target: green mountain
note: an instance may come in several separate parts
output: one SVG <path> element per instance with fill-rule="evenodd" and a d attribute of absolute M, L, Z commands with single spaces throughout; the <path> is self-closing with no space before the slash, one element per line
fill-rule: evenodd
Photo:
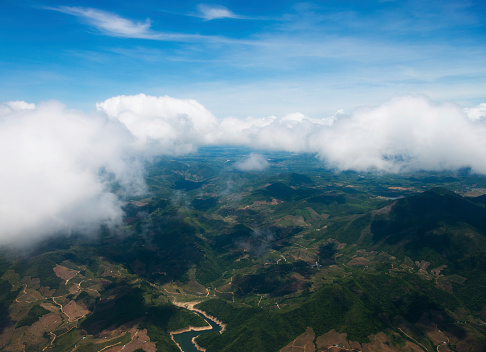
<path fill-rule="evenodd" d="M 328 239 L 354 239 L 361 244 L 361 249 L 349 252 L 342 250 L 331 256 L 345 268 L 342 276 L 316 290 L 305 288 L 302 294 L 280 310 L 265 311 L 233 306 L 222 301 L 208 301 L 199 305 L 205 310 L 229 322 L 228 332 L 220 336 L 204 335 L 199 339 L 209 350 L 224 351 L 272 350 L 272 346 L 284 346 L 286 341 L 283 336 L 297 336 L 310 326 L 317 336 L 334 329 L 347 334 L 348 339 L 360 343 L 369 343 L 369 336 L 384 331 L 390 337 L 388 342 L 399 348 L 406 344 L 407 339 L 424 350 L 433 350 L 437 344 L 432 335 L 442 335 L 459 342 L 451 350 L 481 350 L 485 348 L 485 330 L 480 323 L 486 319 L 486 266 L 486 208 L 480 199 L 467 199 L 445 189 L 434 188 L 421 194 L 401 199 L 381 209 L 351 219 L 339 220 L 327 233 Z M 270 267 L 258 274 L 246 276 L 245 291 L 249 291 L 248 281 L 260 279 L 252 288 L 256 294 L 263 294 L 275 287 L 275 274 L 267 271 L 278 271 L 280 280 L 285 270 Z M 302 275 L 295 263 L 291 273 Z M 321 267 L 320 272 L 314 272 L 315 277 L 327 268 Z M 279 295 L 280 286 L 271 293 Z M 244 319 L 238 318 L 239 314 L 250 316 Z M 237 295 L 243 291 L 240 285 Z M 461 343 L 466 337 L 470 341 Z"/>
<path fill-rule="evenodd" d="M 465 197 L 449 190 L 477 193 L 486 181 L 472 176 L 426 175 L 381 176 L 306 170 L 297 159 L 300 170 L 275 156 L 280 168 L 263 173 L 244 173 L 229 170 L 225 164 L 230 156 L 222 154 L 219 162 L 206 163 L 196 157 L 192 160 L 160 160 L 154 164 L 147 177 L 151 193 L 143 197 L 127 200 L 125 224 L 115 230 L 103 229 L 96 237 L 64 236 L 51 238 L 24 253 L 3 249 L 0 254 L 0 351 L 99 351 L 122 346 L 129 351 L 179 351 L 170 333 L 191 326 L 202 327 L 207 324 L 201 316 L 184 308 L 189 302 L 227 325 L 223 333 L 210 332 L 197 337 L 197 343 L 208 351 L 290 351 L 297 346 L 306 346 L 306 351 L 324 351 L 334 345 L 357 351 L 486 351 L 486 196 Z"/>

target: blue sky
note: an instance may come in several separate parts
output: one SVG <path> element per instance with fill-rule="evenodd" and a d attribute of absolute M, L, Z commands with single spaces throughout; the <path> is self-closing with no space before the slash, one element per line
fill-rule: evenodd
<path fill-rule="evenodd" d="M 271 150 L 312 153 L 331 169 L 369 172 L 452 171 L 467 167 L 474 173 L 486 175 L 486 4 L 485 0 L 323 1 L 315 2 L 234 0 L 221 2 L 104 0 L 100 1 L 0 0 L 0 165 L 9 165 L 0 170 L 0 243 L 27 242 L 58 232 L 91 232 L 101 224 L 121 225 L 123 213 L 118 195 L 111 193 L 113 180 L 129 195 L 146 193 L 144 164 L 154 155 L 190 154 L 207 145 L 229 145 L 250 147 L 256 151 Z M 272 166 L 261 154 L 250 154 L 247 160 L 233 161 L 236 169 L 251 171 Z"/>
<path fill-rule="evenodd" d="M 339 109 L 349 111 L 358 106 L 379 104 L 395 96 L 424 94 L 433 100 L 454 102 L 466 108 L 486 101 L 486 5 L 485 1 L 415 1 L 318 1 L 312 2 L 280 1 L 232 1 L 210 2 L 188 1 L 39 1 L 1 0 L 0 8 L 0 101 L 21 100 L 36 103 L 48 100 L 58 100 L 72 108 L 94 111 L 96 103 L 117 95 L 144 94 L 195 99 L 218 117 L 235 116 L 280 116 L 298 111 L 310 116 L 320 117 L 332 114 Z"/>

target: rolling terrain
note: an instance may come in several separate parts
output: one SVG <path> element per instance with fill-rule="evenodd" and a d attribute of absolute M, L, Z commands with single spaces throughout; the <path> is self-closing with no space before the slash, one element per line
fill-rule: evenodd
<path fill-rule="evenodd" d="M 169 333 L 192 326 L 201 328 L 208 325 L 202 317 L 182 307 L 188 302 L 225 324 L 224 333 L 211 332 L 197 337 L 197 343 L 208 351 L 484 351 L 486 347 L 486 226 L 486 178 L 470 175 L 465 169 L 458 173 L 383 175 L 328 171 L 310 155 L 267 154 L 271 167 L 265 171 L 241 172 L 232 168 L 232 162 L 244 156 L 247 151 L 209 148 L 194 156 L 177 159 L 162 158 L 154 161 L 146 177 L 150 193 L 137 198 L 125 197 L 125 224 L 114 229 L 103 228 L 94 236 L 58 235 L 21 252 L 3 248 L 0 258 L 0 349 L 6 351 L 180 351 Z"/>

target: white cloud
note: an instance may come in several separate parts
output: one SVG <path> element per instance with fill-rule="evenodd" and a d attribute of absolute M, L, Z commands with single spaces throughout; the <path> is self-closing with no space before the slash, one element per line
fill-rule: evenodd
<path fill-rule="evenodd" d="M 207 109 L 194 100 L 189 99 L 185 100 L 172 98 L 167 96 L 157 97 L 140 94 L 132 96 L 117 96 L 97 104 L 97 109 L 103 112 L 112 119 L 120 122 L 137 138 L 136 145 L 139 149 L 150 149 L 153 154 L 183 154 L 195 151 L 198 146 L 208 144 L 213 141 L 212 133 L 216 130 L 217 120 Z"/>
<path fill-rule="evenodd" d="M 130 134 L 120 126 L 111 122 L 101 115 L 89 115 L 67 110 L 57 102 L 44 103 L 33 109 L 27 103 L 19 102 L 17 106 L 27 106 L 29 109 L 20 109 L 0 116 L 0 161 L 4 166 L 0 170 L 0 243 L 28 243 L 38 238 L 60 232 L 67 233 L 74 231 L 89 231 L 97 227 L 100 223 L 113 224 L 119 223 L 122 216 L 119 200 L 110 190 L 107 178 L 112 178 L 120 183 L 126 190 L 140 190 L 143 186 L 142 170 L 137 162 L 133 162 L 127 157 L 127 140 L 131 139 Z"/>
<path fill-rule="evenodd" d="M 117 96 L 97 104 L 98 112 L 90 114 L 69 110 L 56 101 L 36 105 L 19 101 L 0 104 L 0 164 L 5 166 L 0 169 L 0 244 L 12 242 L 28 242 L 57 232 L 90 231 L 103 223 L 111 225 L 119 224 L 122 216 L 120 199 L 111 191 L 114 180 L 127 192 L 135 193 L 144 191 L 143 164 L 147 157 L 164 154 L 182 154 L 192 152 L 203 145 L 238 145 L 263 150 L 278 150 L 316 153 L 331 167 L 343 170 L 399 172 L 405 170 L 453 170 L 469 166 L 475 173 L 486 174 L 486 126 L 483 113 L 485 104 L 465 110 L 456 105 L 447 103 L 434 103 L 422 96 L 406 96 L 393 99 L 379 106 L 359 108 L 347 116 L 340 110 L 334 116 L 323 118 L 311 118 L 299 113 L 279 117 L 217 118 L 196 100 L 141 95 Z M 234 166 L 240 170 L 262 170 L 270 165 L 261 154 L 252 153 Z"/>
<path fill-rule="evenodd" d="M 279 150 L 294 152 L 305 152 L 310 151 L 311 147 L 309 144 L 311 136 L 317 131 L 332 124 L 335 117 L 316 119 L 309 118 L 299 113 L 294 113 L 280 118 L 273 116 L 265 118 L 258 118 L 250 117 L 242 119 L 231 117 L 223 119 L 220 123 L 219 128 L 218 143 L 227 144 L 245 145 L 256 149 Z"/>
<path fill-rule="evenodd" d="M 265 169 L 269 167 L 270 165 L 267 160 L 263 155 L 255 153 L 250 153 L 250 155 L 246 158 L 234 164 L 235 168 L 241 171 L 260 171 Z"/>
<path fill-rule="evenodd" d="M 248 118 L 244 119 L 230 118 L 225 119 L 220 123 L 221 141 L 225 144 L 244 145 L 259 149 L 317 153 L 330 166 L 340 170 L 377 171 L 394 172 L 420 170 L 452 170 L 464 167 L 471 167 L 474 172 L 486 174 L 486 138 L 486 126 L 480 121 L 471 121 L 456 104 L 436 104 L 422 96 L 405 96 L 393 99 L 377 107 L 359 108 L 349 116 L 339 112 L 333 117 L 321 119 L 312 119 L 300 114 L 295 114 L 280 118 Z"/>
<path fill-rule="evenodd" d="M 474 172 L 486 174 L 486 138 L 486 126 L 480 121 L 472 121 L 457 105 L 445 103 L 441 104 L 434 103 L 423 96 L 406 96 L 393 99 L 377 107 L 367 107 L 358 109 L 350 115 L 345 115 L 340 111 L 334 116 L 322 119 L 313 119 L 300 114 L 294 114 L 279 118 L 226 118 L 221 121 L 219 127 L 219 142 L 223 144 L 244 145 L 259 149 L 317 153 L 330 166 L 341 170 L 376 171 L 395 172 L 413 170 L 452 170 L 464 167 L 471 167 Z"/>
<path fill-rule="evenodd" d="M 90 25 L 96 28 L 104 34 L 115 37 L 128 38 L 132 38 L 167 41 L 182 41 L 204 39 L 204 38 L 216 40 L 216 38 L 190 34 L 172 34 L 155 31 L 151 29 L 151 22 L 148 18 L 143 22 L 136 22 L 119 16 L 113 13 L 97 9 L 80 7 L 64 6 L 60 6 L 55 8 L 46 8 L 48 9 L 64 13 L 75 16 Z"/>
<path fill-rule="evenodd" d="M 231 11 L 225 7 L 221 6 L 211 6 L 202 4 L 198 6 L 199 13 L 199 17 L 209 20 L 228 18 L 240 18 L 240 16 L 238 16 Z"/>
<path fill-rule="evenodd" d="M 464 111 L 465 113 L 469 118 L 470 119 L 474 121 L 476 120 L 480 120 L 486 118 L 486 103 L 482 103 L 476 107 L 470 108 L 465 108 Z"/>
<path fill-rule="evenodd" d="M 452 170 L 464 167 L 471 167 L 474 172 L 486 174 L 486 166 L 484 162 L 486 155 L 486 125 L 471 122 L 457 105 L 449 104 L 434 104 L 424 97 L 399 97 L 374 108 L 363 108 L 356 111 L 349 117 L 337 120 L 331 128 L 318 131 L 312 138 L 311 148 L 316 151 L 331 165 L 340 169 L 369 170 L 380 170 L 390 172 L 405 170 Z"/>
<path fill-rule="evenodd" d="M 23 101 L 8 101 L 10 102 L 1 103 L 0 106 L 0 116 L 3 115 L 17 111 L 26 110 L 30 110 L 35 109 L 35 104 L 29 103 L 27 103 Z"/>
<path fill-rule="evenodd" d="M 110 35 L 122 37 L 152 39 L 156 39 L 161 35 L 150 30 L 150 20 L 148 19 L 144 22 L 134 22 L 109 12 L 91 8 L 76 7 L 68 6 L 58 6 L 60 7 L 50 9 L 54 10 L 75 16 L 83 20 L 105 33 Z"/>

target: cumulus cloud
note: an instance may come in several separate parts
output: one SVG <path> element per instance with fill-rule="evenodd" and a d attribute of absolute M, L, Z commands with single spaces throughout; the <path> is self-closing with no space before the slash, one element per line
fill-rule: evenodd
<path fill-rule="evenodd" d="M 348 116 L 339 111 L 335 116 L 321 119 L 313 119 L 300 114 L 294 114 L 282 117 L 236 119 L 227 117 L 220 122 L 220 141 L 226 144 L 238 144 L 260 149 L 316 153 L 331 167 L 341 170 L 374 171 L 394 172 L 420 170 L 453 170 L 469 166 L 474 172 L 486 174 L 486 165 L 484 161 L 486 157 L 486 127 L 479 118 L 471 119 L 471 114 L 467 115 L 457 105 L 445 103 L 434 103 L 422 96 L 406 96 L 393 99 L 377 107 L 366 107 L 358 109 Z"/>
<path fill-rule="evenodd" d="M 311 136 L 319 130 L 332 125 L 335 118 L 335 116 L 318 119 L 309 118 L 300 113 L 294 113 L 280 118 L 274 116 L 262 118 L 258 118 L 250 117 L 242 119 L 230 117 L 223 119 L 220 123 L 217 137 L 220 144 L 232 144 L 249 146 L 256 149 L 275 150 L 294 152 L 307 152 L 311 151 L 315 152 L 310 144 L 312 140 Z"/>
<path fill-rule="evenodd" d="M 486 103 L 482 103 L 476 107 L 469 108 L 465 108 L 464 111 L 465 113 L 469 118 L 470 119 L 474 121 L 484 119 L 486 118 Z"/>
<path fill-rule="evenodd" d="M 115 195 L 113 185 L 120 187 L 127 194 L 145 192 L 143 163 L 153 155 L 190 153 L 205 145 L 232 145 L 249 147 L 259 150 L 274 150 L 315 153 L 331 167 L 341 170 L 396 172 L 418 170 L 452 170 L 467 167 L 480 174 L 486 174 L 486 125 L 484 117 L 485 103 L 467 110 L 450 103 L 435 103 L 422 96 L 406 96 L 393 99 L 379 106 L 360 108 L 347 115 L 340 111 L 333 116 L 321 118 L 313 118 L 297 113 L 281 117 L 217 118 L 195 100 L 141 95 L 113 97 L 97 104 L 97 112 L 89 114 L 68 109 L 56 101 L 35 105 L 20 101 L 0 104 L 0 191 L 0 245 L 14 241 L 28 241 L 55 233 L 88 232 L 103 224 L 118 225 L 123 215 L 120 198 Z M 269 164 L 261 154 L 253 153 L 235 165 L 240 170 L 262 170 Z"/>
<path fill-rule="evenodd" d="M 0 116 L 3 115 L 17 111 L 26 110 L 30 110 L 35 109 L 35 104 L 30 103 L 30 104 L 23 101 L 8 101 L 10 102 L 1 103 L 0 106 Z"/>
<path fill-rule="evenodd" d="M 3 166 L 0 171 L 0 243 L 17 242 L 25 242 L 58 232 L 89 231 L 102 223 L 112 225 L 118 223 L 122 216 L 119 199 L 110 191 L 109 179 L 118 182 L 124 189 L 135 192 L 143 190 L 142 170 L 139 163 L 126 158 L 127 146 L 126 141 L 132 138 L 130 134 L 118 124 L 111 123 L 107 118 L 100 115 L 89 115 L 67 110 L 61 104 L 54 102 L 44 103 L 35 108 L 31 105 L 23 102 L 16 102 L 7 106 L 18 107 L 0 116 L 0 161 Z"/>
<path fill-rule="evenodd" d="M 69 110 L 57 102 L 47 102 L 37 106 L 21 101 L 14 101 L 0 104 L 0 162 L 3 166 L 0 170 L 0 245 L 11 242 L 26 243 L 52 234 L 78 232 L 91 232 L 101 224 L 114 225 L 119 224 L 123 215 L 120 198 L 114 194 L 114 186 L 120 187 L 124 194 L 142 194 L 145 190 L 143 162 L 154 155 L 188 153 L 196 150 L 198 146 L 210 143 L 212 131 L 216 130 L 217 120 L 208 110 L 194 100 L 184 100 L 167 97 L 152 97 L 141 94 L 134 96 L 118 96 L 97 104 L 98 112 L 90 114 Z"/>
<path fill-rule="evenodd" d="M 198 146 L 209 144 L 214 141 L 213 133 L 217 128 L 218 121 L 207 109 L 193 99 L 177 99 L 166 96 L 156 97 L 140 94 L 132 96 L 116 96 L 96 105 L 98 110 L 106 114 L 110 119 L 118 121 L 126 127 L 136 139 L 137 148 L 150 151 L 154 154 L 185 154 L 195 151 Z"/>
<path fill-rule="evenodd" d="M 449 104 L 434 104 L 424 97 L 400 97 L 374 108 L 363 108 L 356 111 L 349 117 L 336 120 L 330 129 L 318 131 L 313 137 L 312 146 L 327 162 L 340 169 L 369 170 L 382 170 L 388 172 L 396 172 L 404 170 L 452 170 L 464 167 L 471 167 L 475 172 L 486 173 L 486 165 L 483 161 L 486 155 L 485 128 L 484 124 L 472 123 L 457 105 Z"/>
<path fill-rule="evenodd" d="M 242 160 L 237 162 L 234 166 L 237 170 L 244 171 L 260 171 L 265 169 L 269 167 L 270 164 L 269 164 L 267 160 L 263 155 L 255 153 L 250 153 L 250 155 L 246 158 Z"/>

